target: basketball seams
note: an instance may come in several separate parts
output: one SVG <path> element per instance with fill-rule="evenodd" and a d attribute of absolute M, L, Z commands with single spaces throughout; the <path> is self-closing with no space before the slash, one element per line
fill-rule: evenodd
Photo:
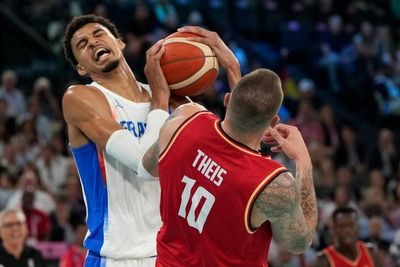
<path fill-rule="evenodd" d="M 171 43 L 183 43 L 195 46 L 202 50 L 205 57 L 206 56 L 215 56 L 211 48 L 208 46 L 204 44 L 198 42 L 188 41 L 186 38 L 182 37 L 176 37 L 174 38 L 169 38 L 164 41 L 164 45 L 167 45 Z"/>
<path fill-rule="evenodd" d="M 206 57 L 203 66 L 195 73 L 190 77 L 178 83 L 172 84 L 169 85 L 172 90 L 180 89 L 185 87 L 191 84 L 200 78 L 207 72 L 212 69 L 216 69 L 214 67 L 216 59 L 215 57 Z"/>
<path fill-rule="evenodd" d="M 211 58 L 216 56 L 215 55 L 211 55 L 207 56 L 200 56 L 190 57 L 179 59 L 165 63 L 159 65 L 162 67 L 163 67 L 167 65 L 175 63 L 184 61 L 188 61 L 198 59 L 208 58 L 211 57 Z"/>

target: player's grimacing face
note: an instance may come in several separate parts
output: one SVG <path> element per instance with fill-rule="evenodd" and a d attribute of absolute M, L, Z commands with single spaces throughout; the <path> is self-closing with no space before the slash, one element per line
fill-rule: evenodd
<path fill-rule="evenodd" d="M 75 32 L 71 40 L 71 45 L 73 53 L 78 63 L 77 68 L 81 75 L 84 75 L 93 72 L 106 70 L 110 68 L 109 66 L 115 64 L 122 56 L 122 50 L 125 45 L 121 40 L 115 38 L 109 30 L 101 24 L 95 23 L 89 23 L 84 26 Z"/>

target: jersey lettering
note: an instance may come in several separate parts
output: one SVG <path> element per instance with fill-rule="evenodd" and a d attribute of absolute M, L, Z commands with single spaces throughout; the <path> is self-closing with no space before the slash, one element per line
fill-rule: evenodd
<path fill-rule="evenodd" d="M 215 201 L 215 197 L 208 191 L 204 187 L 200 186 L 198 187 L 191 198 L 191 203 L 188 215 L 186 217 L 186 208 L 188 204 L 192 189 L 196 181 L 184 175 L 182 182 L 186 184 L 181 196 L 181 204 L 177 215 L 187 219 L 188 224 L 192 227 L 197 229 L 201 235 L 204 225 L 213 205 Z M 200 210 L 199 214 L 196 219 L 195 212 L 200 203 L 202 198 L 206 198 Z"/>
<path fill-rule="evenodd" d="M 122 120 L 124 121 L 120 121 L 120 125 L 124 128 L 133 133 L 135 137 L 140 137 L 144 134 L 147 124 L 143 122 L 136 122 L 128 121 Z"/>
<path fill-rule="evenodd" d="M 215 185 L 220 186 L 223 180 L 223 176 L 228 172 L 208 156 L 202 151 L 199 148 L 197 151 L 197 155 L 195 159 L 192 164 L 193 167 L 197 169 L 197 171 L 201 172 L 204 176 L 215 184 Z"/>

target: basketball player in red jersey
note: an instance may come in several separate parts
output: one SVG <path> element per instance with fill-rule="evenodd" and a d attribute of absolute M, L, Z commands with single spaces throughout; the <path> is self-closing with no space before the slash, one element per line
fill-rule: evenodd
<path fill-rule="evenodd" d="M 314 234 L 317 221 L 317 212 L 310 157 L 301 135 L 296 127 L 278 124 L 279 118 L 276 114 L 282 102 L 283 96 L 280 79 L 274 72 L 264 69 L 258 69 L 240 79 L 230 94 L 226 95 L 224 100 L 227 110 L 223 121 L 197 104 L 186 104 L 177 109 L 162 127 L 159 138 L 145 154 L 139 166 L 140 176 L 150 178 L 159 176 L 161 187 L 161 215 L 163 224 L 157 236 L 157 266 L 169 267 L 186 266 L 268 266 L 267 258 L 270 242 L 272 237 L 283 247 L 293 253 L 303 253 L 310 245 Z M 295 177 L 282 165 L 259 152 L 261 139 L 276 145 L 271 149 L 276 152 L 281 151 L 296 162 L 297 169 Z"/>
<path fill-rule="evenodd" d="M 332 216 L 333 222 L 334 244 L 326 248 L 321 252 L 319 254 L 313 266 L 316 267 L 378 267 L 382 266 L 379 260 L 376 249 L 373 246 L 358 240 L 358 218 L 357 211 L 350 207 L 339 207 L 334 212 Z"/>

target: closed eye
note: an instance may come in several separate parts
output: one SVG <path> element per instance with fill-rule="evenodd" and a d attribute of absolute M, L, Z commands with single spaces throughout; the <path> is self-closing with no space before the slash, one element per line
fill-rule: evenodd
<path fill-rule="evenodd" d="M 95 37 L 99 37 L 105 33 L 105 31 L 103 29 L 99 28 L 100 29 L 97 29 L 91 34 Z"/>
<path fill-rule="evenodd" d="M 79 50 L 83 49 L 86 45 L 87 43 L 87 39 L 82 39 L 76 44 L 76 48 Z"/>

